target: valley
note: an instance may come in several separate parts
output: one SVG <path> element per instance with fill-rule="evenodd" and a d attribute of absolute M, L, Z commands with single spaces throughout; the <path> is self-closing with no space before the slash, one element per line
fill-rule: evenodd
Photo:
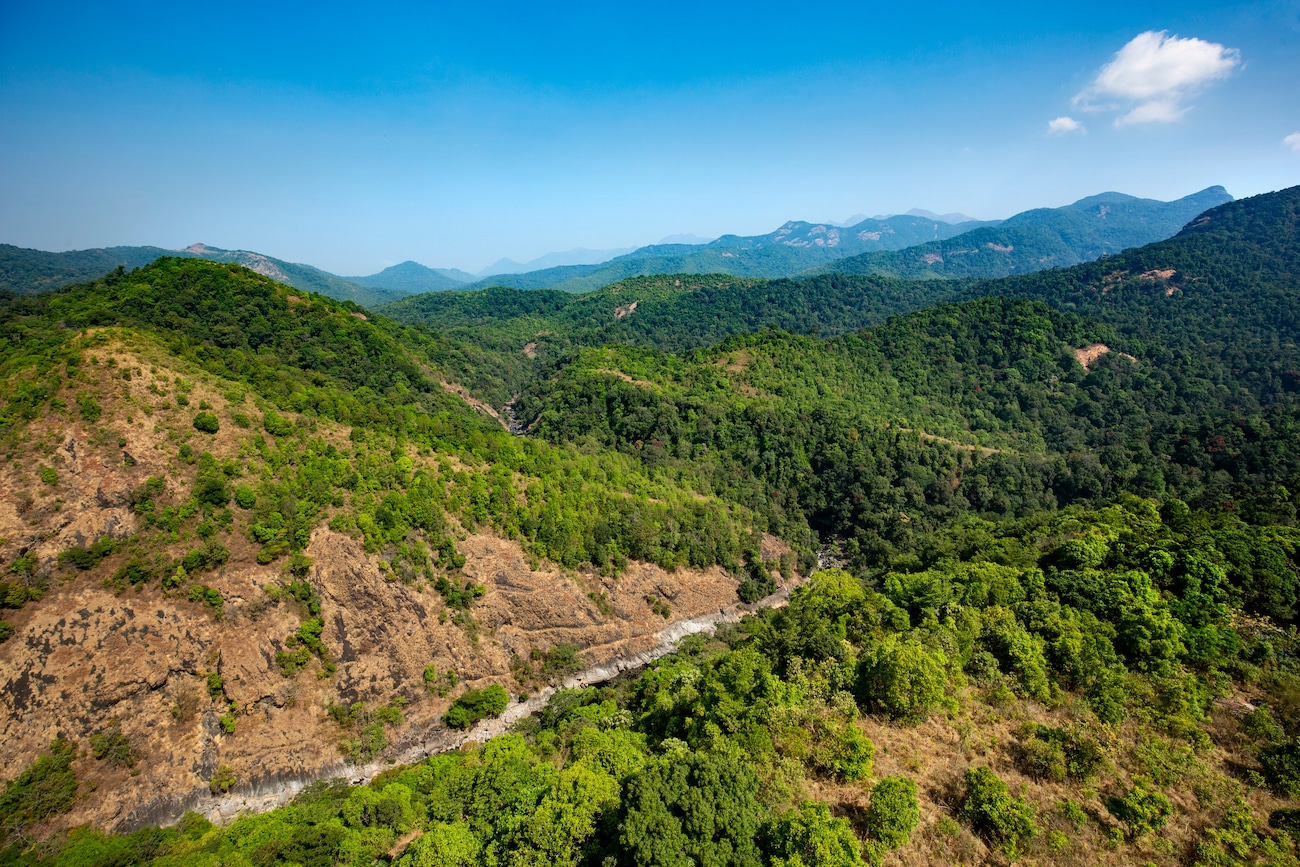
<path fill-rule="evenodd" d="M 697 273 L 673 252 L 674 273 L 631 273 L 582 293 L 503 286 L 341 300 L 226 258 L 164 255 L 64 286 L 0 295 L 0 627 L 1 864 L 794 865 L 1031 864 L 1294 865 L 1300 824 L 1300 526 L 1293 492 L 1300 489 L 1300 187 L 1230 202 L 1221 187 L 1155 208 L 1184 227 L 1135 242 L 1091 234 L 1041 268 L 948 268 L 963 234 L 837 260 L 845 273 Z M 1026 249 L 1058 213 L 974 228 L 989 257 Z M 1120 220 L 1124 200 L 1080 201 L 1070 220 Z M 723 238 L 706 247 L 767 250 L 775 244 Z"/>

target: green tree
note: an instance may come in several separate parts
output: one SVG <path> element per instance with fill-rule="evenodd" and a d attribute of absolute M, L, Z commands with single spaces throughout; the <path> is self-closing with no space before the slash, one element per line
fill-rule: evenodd
<path fill-rule="evenodd" d="M 958 813 L 981 837 L 1000 846 L 1013 857 L 1022 841 L 1033 837 L 1039 832 L 1033 809 L 1021 799 L 1011 795 L 1005 782 L 987 767 L 971 767 L 965 774 L 964 779 L 966 790 Z"/>
<path fill-rule="evenodd" d="M 1164 827 L 1173 811 L 1172 804 L 1164 794 L 1146 782 L 1140 780 L 1135 782 L 1128 792 L 1122 797 L 1111 797 L 1107 799 L 1107 808 L 1115 817 L 1128 826 L 1130 838 L 1137 838 L 1157 831 Z"/>
<path fill-rule="evenodd" d="M 511 863 L 520 867 L 571 867 L 581 862 L 602 817 L 618 809 L 620 789 L 617 779 L 607 773 L 591 768 L 582 761 L 565 768 L 523 827 L 520 847 L 510 854 Z"/>
<path fill-rule="evenodd" d="M 444 721 L 449 727 L 462 730 L 469 728 L 482 719 L 500 715 L 509 704 L 509 695 L 503 687 L 495 683 L 479 690 L 470 690 L 456 699 L 444 717 Z"/>
<path fill-rule="evenodd" d="M 466 824 L 459 822 L 449 824 L 440 822 L 433 825 L 419 837 L 407 846 L 400 858 L 395 863 L 396 867 L 479 867 L 482 846 Z"/>
<path fill-rule="evenodd" d="M 57 738 L 50 745 L 49 751 L 37 757 L 34 762 L 8 783 L 0 797 L 0 829 L 6 836 L 53 815 L 68 811 L 76 798 L 78 783 L 72 764 L 78 753 L 75 743 Z"/>
<path fill-rule="evenodd" d="M 916 782 L 900 776 L 887 776 L 874 787 L 864 821 L 868 833 L 889 851 L 907 844 L 919 821 L 919 808 Z"/>
<path fill-rule="evenodd" d="M 826 804 L 808 800 L 796 810 L 789 811 L 766 827 L 763 834 L 764 846 L 771 867 L 866 867 L 860 853 L 861 847 L 846 819 L 832 816 Z"/>
<path fill-rule="evenodd" d="M 619 822 L 619 845 L 624 863 L 640 867 L 757 867 L 761 864 L 761 855 L 755 841 L 762 809 L 757 798 L 758 782 L 752 770 L 741 758 L 726 754 L 705 754 L 683 751 L 669 755 L 650 764 L 629 781 Z"/>
<path fill-rule="evenodd" d="M 858 699 L 866 707 L 884 712 L 894 719 L 916 720 L 925 717 L 944 696 L 946 659 L 940 653 L 929 650 L 915 640 L 891 634 L 871 650 L 864 653 L 860 662 L 857 686 Z"/>
<path fill-rule="evenodd" d="M 216 415 L 210 412 L 200 412 L 194 418 L 192 423 L 195 429 L 208 434 L 216 434 L 219 430 L 219 421 Z"/>

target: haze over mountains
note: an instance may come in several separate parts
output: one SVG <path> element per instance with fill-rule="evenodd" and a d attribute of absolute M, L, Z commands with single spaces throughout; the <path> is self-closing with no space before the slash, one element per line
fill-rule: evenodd
<path fill-rule="evenodd" d="M 858 219 L 850 226 L 792 221 L 767 234 L 754 236 L 725 235 L 706 243 L 662 243 L 629 251 L 576 249 L 547 255 L 523 264 L 503 259 L 476 276 L 457 269 L 432 268 L 410 260 L 369 276 L 340 277 L 305 264 L 292 263 L 251 251 L 231 251 L 196 244 L 180 252 L 153 247 L 125 247 L 53 253 L 0 245 L 0 289 L 21 293 L 56 287 L 97 277 L 120 265 L 132 269 L 167 254 L 238 263 L 299 288 L 372 307 L 420 293 L 502 286 L 523 289 L 552 288 L 568 292 L 588 292 L 637 275 L 714 273 L 769 278 L 836 272 L 889 274 L 914 279 L 977 277 L 988 278 L 1070 265 L 1171 236 L 1196 214 L 1232 198 L 1218 185 L 1170 203 L 1105 192 L 1063 207 L 1034 209 L 1001 221 L 973 221 L 960 214 L 937 215 L 917 208 L 907 214 Z"/>

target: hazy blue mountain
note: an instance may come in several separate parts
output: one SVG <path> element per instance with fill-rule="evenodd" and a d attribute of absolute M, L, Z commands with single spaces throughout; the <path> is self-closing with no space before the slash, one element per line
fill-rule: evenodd
<path fill-rule="evenodd" d="M 955 224 L 971 222 L 978 222 L 973 218 L 961 213 L 957 212 L 945 214 L 938 214 L 927 209 L 913 208 L 904 214 L 908 216 L 913 216 Z"/>
<path fill-rule="evenodd" d="M 996 225 L 986 225 L 955 236 L 896 251 L 875 252 L 842 259 L 816 272 L 877 273 L 916 279 L 973 277 L 992 278 L 1074 265 L 1170 237 L 1201 212 L 1233 200 L 1222 186 L 1214 186 L 1170 203 L 1110 192 L 1088 197 L 1065 207 L 1024 211 Z"/>
<path fill-rule="evenodd" d="M 715 238 L 698 236 L 692 233 L 681 233 L 667 236 L 658 243 L 661 245 L 679 244 L 684 245 L 702 245 L 710 243 Z"/>
<path fill-rule="evenodd" d="M 367 307 L 393 301 L 411 293 L 362 286 L 308 265 L 287 262 L 250 251 L 233 251 L 215 248 L 199 243 L 180 251 L 151 247 L 125 247 L 103 248 L 55 253 L 0 244 L 0 289 L 20 294 L 32 293 L 96 279 L 121 266 L 131 270 L 150 263 L 162 256 L 178 256 L 236 263 L 300 290 L 317 292 L 341 300 L 350 300 Z"/>
<path fill-rule="evenodd" d="M 482 278 L 500 274 L 512 274 L 564 266 L 585 265 L 597 265 L 633 251 L 637 248 L 623 248 L 600 250 L 581 248 L 576 248 L 566 251 L 549 253 L 525 263 L 520 263 L 505 257 L 479 272 L 475 277 Z"/>
<path fill-rule="evenodd" d="M 706 244 L 661 244 L 647 246 L 600 264 L 563 266 L 512 274 L 496 274 L 464 288 L 474 289 L 498 285 L 522 289 L 554 288 L 572 292 L 587 292 L 636 275 L 722 273 L 746 277 L 778 277 L 794 274 L 866 251 L 895 250 L 950 236 L 984 224 L 972 223 L 955 226 L 939 221 L 904 215 L 881 220 L 865 219 L 848 228 L 825 223 L 791 221 L 772 232 L 755 236 L 726 235 Z"/>
<path fill-rule="evenodd" d="M 391 266 L 376 274 L 362 277 L 349 277 L 343 278 L 352 283 L 374 289 L 386 289 L 408 294 L 447 290 L 461 288 L 475 280 L 475 276 L 458 269 L 440 269 L 430 268 L 414 261 L 410 260 Z"/>
<path fill-rule="evenodd" d="M 0 290 L 21 294 L 32 293 L 96 279 L 112 271 L 120 265 L 130 270 L 143 266 L 164 255 L 176 255 L 176 252 L 154 247 L 123 247 L 101 248 L 54 253 L 0 243 Z"/>
<path fill-rule="evenodd" d="M 750 250 L 782 245 L 797 249 L 820 249 L 836 257 L 844 257 L 863 252 L 900 249 L 952 236 L 987 223 L 973 223 L 958 227 L 940 220 L 899 214 L 884 219 L 866 218 L 848 227 L 836 227 L 831 224 L 790 221 L 771 233 L 755 236 L 724 235 L 707 246 L 735 250 Z"/>

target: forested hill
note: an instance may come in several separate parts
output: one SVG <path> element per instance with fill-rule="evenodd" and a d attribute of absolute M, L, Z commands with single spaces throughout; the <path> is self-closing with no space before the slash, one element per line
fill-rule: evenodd
<path fill-rule="evenodd" d="M 816 331 L 829 337 L 881 321 L 896 313 L 957 296 L 964 286 L 954 281 L 911 282 L 875 276 L 831 274 L 802 280 L 745 279 L 716 274 L 635 277 L 581 296 L 553 290 L 492 289 L 418 295 L 375 309 L 397 320 L 430 328 L 453 337 L 460 350 L 442 361 L 465 384 L 499 407 L 530 379 L 578 347 L 625 342 L 677 351 L 705 346 L 730 336 L 773 325 L 798 333 Z M 472 346 L 487 352 L 468 355 L 463 351 Z"/>
<path fill-rule="evenodd" d="M 386 268 L 374 275 L 343 278 L 354 284 L 374 289 L 391 290 L 401 294 L 412 294 L 464 288 L 475 280 L 474 276 L 457 269 L 440 269 L 430 268 L 413 261 L 407 261 Z"/>
<path fill-rule="evenodd" d="M 320 293 L 336 299 L 350 301 L 369 306 L 395 300 L 409 293 L 381 287 L 362 286 L 308 265 L 287 262 L 254 252 L 225 250 L 196 243 L 185 250 L 176 251 L 153 247 L 118 247 L 55 253 L 0 244 L 0 290 L 20 294 L 38 292 L 98 279 L 120 266 L 130 270 L 144 266 L 161 257 L 195 258 L 238 264 L 300 290 Z"/>
<path fill-rule="evenodd" d="M 995 294 L 1040 299 L 1059 308 L 1078 311 L 1111 324 L 1122 337 L 1122 346 L 1147 353 L 1160 365 L 1216 365 L 1231 373 L 1228 380 L 1249 392 L 1255 402 L 1269 403 L 1297 391 L 1300 362 L 1293 357 L 1300 339 L 1300 299 L 1295 290 L 1300 273 L 1300 186 L 1237 201 L 1206 211 L 1174 238 L 1078 267 L 970 285 L 964 291 L 968 297 Z"/>
<path fill-rule="evenodd" d="M 1251 221 L 1233 232 L 1188 230 L 1175 237 L 1096 262 L 1019 277 L 978 282 L 955 280 L 905 281 L 878 275 L 827 274 L 800 280 L 737 279 L 722 275 L 646 277 L 628 280 L 576 298 L 559 292 L 498 289 L 414 296 L 381 308 L 388 316 L 452 333 L 462 345 L 491 348 L 493 363 L 487 367 L 451 357 L 445 362 L 489 400 L 502 404 L 528 378 L 574 347 L 626 342 L 673 351 L 708 345 L 725 337 L 772 325 L 801 334 L 813 330 L 828 337 L 884 322 L 885 318 L 944 301 L 1011 293 L 1069 305 L 1106 299 L 1092 314 L 1123 329 L 1128 318 L 1140 325 L 1150 303 L 1152 313 L 1176 321 L 1185 304 L 1202 304 L 1170 288 L 1194 280 L 1218 286 L 1237 265 L 1257 271 L 1259 291 L 1285 298 L 1291 269 L 1283 252 L 1267 250 L 1288 243 L 1287 224 L 1270 209 L 1282 208 L 1294 193 L 1293 189 L 1216 207 L 1211 220 Z M 1169 281 L 1163 272 L 1187 265 L 1187 277 Z M 1248 234 L 1260 239 L 1245 246 L 1238 242 Z M 1114 302 L 1122 286 L 1123 303 Z"/>
<path fill-rule="evenodd" d="M 723 273 L 736 276 L 775 278 L 811 272 L 886 273 L 911 279 L 996 276 L 1075 264 L 1107 253 L 1169 237 L 1200 211 L 1232 199 L 1222 187 L 1214 187 L 1170 203 L 1105 192 L 1062 208 L 1030 210 L 1000 222 L 953 224 L 907 216 L 865 221 L 848 228 L 791 221 L 770 234 L 758 236 L 724 236 L 704 246 L 648 246 L 600 265 L 571 266 L 488 278 L 467 288 L 503 286 L 525 289 L 551 288 L 572 292 L 588 292 L 630 277 L 660 274 L 698 274 Z M 944 267 L 946 251 L 956 257 L 952 266 Z"/>
<path fill-rule="evenodd" d="M 678 353 L 664 350 L 758 321 L 744 303 L 786 283 L 685 277 L 626 284 L 587 314 L 559 293 L 470 292 L 420 326 L 402 326 L 316 296 L 300 295 L 238 268 L 172 259 L 66 292 L 3 299 L 1 360 L 7 475 L 51 489 L 30 513 L 62 521 L 64 478 L 50 466 L 66 425 L 101 416 L 95 397 L 137 390 L 87 443 L 140 435 L 146 405 L 169 475 L 198 460 L 189 501 L 171 505 L 150 482 L 131 501 L 152 523 L 120 551 L 107 542 L 69 550 L 61 584 L 36 585 L 32 565 L 8 560 L 7 615 L 29 630 L 32 610 L 91 582 L 70 572 L 117 555 L 122 571 L 94 575 L 121 593 L 101 606 L 224 605 L 207 564 L 212 542 L 181 556 L 193 533 L 285 566 L 255 616 L 242 573 L 223 630 L 266 617 L 292 636 L 274 656 L 293 690 L 280 708 L 259 690 L 242 710 L 229 694 L 241 667 L 225 656 L 188 674 L 200 697 L 143 727 L 103 710 L 64 714 L 79 693 L 52 684 L 60 738 L 32 748 L 31 713 L 8 732 L 27 746 L 0 796 L 1 864 L 308 865 L 871 867 L 923 864 L 1293 867 L 1300 865 L 1300 521 L 1299 188 L 1215 207 L 1173 239 L 1083 266 L 1003 280 L 939 283 L 970 297 L 913 310 L 831 338 L 767 328 Z M 368 595 L 402 594 L 408 580 L 436 586 L 469 636 L 477 590 L 457 577 L 461 527 L 486 526 L 554 564 L 584 593 L 562 622 L 622 618 L 610 599 L 638 577 L 630 552 L 665 569 L 722 563 L 745 577 L 735 591 L 750 600 L 771 589 L 777 569 L 753 530 L 766 529 L 790 542 L 810 577 L 787 604 L 681 644 L 673 655 L 597 687 L 563 690 L 503 736 L 383 771 L 367 785 L 319 781 L 281 809 L 215 826 L 194 812 L 174 826 L 114 835 L 50 822 L 144 773 L 177 749 L 204 736 L 202 810 L 255 793 L 228 764 L 256 725 L 297 713 L 349 762 L 387 758 L 385 728 L 452 690 L 446 726 L 500 712 L 570 647 L 520 649 L 497 684 L 465 691 L 439 667 L 340 683 L 359 646 L 389 647 L 436 627 L 430 618 L 393 630 L 394 608 L 367 633 L 332 625 L 364 600 L 349 570 L 329 595 L 302 546 L 328 510 L 333 546 L 352 534 L 387 564 Z M 256 389 L 261 427 L 233 439 L 227 464 L 193 452 L 199 434 L 168 427 L 172 378 L 140 363 L 98 362 L 118 328 L 147 337 L 230 386 L 205 392 L 213 413 L 239 427 L 234 387 Z M 514 406 L 526 435 L 512 437 L 436 391 L 448 359 L 510 373 L 548 329 L 577 334 L 528 375 Z M 837 315 L 837 327 L 914 303 L 890 280 L 828 276 L 789 307 L 773 292 L 767 316 Z M 671 303 L 713 290 L 722 324 L 673 321 Z M 496 646 L 500 632 L 485 621 L 454 665 Z M 657 616 L 677 602 L 652 583 L 644 591 Z M 637 335 L 616 331 L 642 312 L 642 298 L 652 327 Z M 44 646 L 10 638 L 0 660 Z M 64 595 L 75 629 L 91 607 Z"/>
<path fill-rule="evenodd" d="M 772 502 L 786 518 L 847 502 L 877 505 L 890 499 L 914 517 L 959 501 L 979 509 L 1014 513 L 1129 492 L 1247 499 L 1279 482 L 1293 489 L 1300 469 L 1300 296 L 1294 291 L 1300 268 L 1300 187 L 1213 208 L 1176 238 L 1093 264 L 964 287 L 977 300 L 929 308 L 829 342 L 772 331 L 680 356 L 623 347 L 589 348 L 526 394 L 517 407 L 542 432 L 559 439 L 592 436 L 655 461 L 693 454 L 719 488 L 744 488 L 737 471 L 746 467 L 779 495 Z M 986 453 L 980 469 L 961 472 L 950 489 L 936 484 L 932 470 L 881 469 L 873 455 L 898 455 L 901 429 L 952 438 Z M 813 520 L 841 535 L 861 530 L 874 539 L 884 519 L 826 517 Z M 815 457 L 841 448 L 864 468 L 845 473 L 843 458 Z M 751 506 L 767 494 L 754 492 Z"/>
<path fill-rule="evenodd" d="M 59 288 L 63 286 L 94 280 L 122 266 L 130 270 L 143 266 L 162 256 L 177 255 L 172 251 L 154 247 L 119 247 L 73 251 L 58 253 L 22 248 L 7 244 L 0 244 L 0 290 L 21 294 Z"/>
<path fill-rule="evenodd" d="M 964 234 L 897 251 L 861 254 L 823 267 L 843 273 L 879 273 L 913 279 L 956 278 L 994 278 L 1074 265 L 1169 237 L 1202 212 L 1232 199 L 1223 187 L 1216 186 L 1169 203 L 1110 193 L 1086 198 L 1064 208 L 1031 210 L 1017 215 L 996 226 L 979 228 Z"/>

